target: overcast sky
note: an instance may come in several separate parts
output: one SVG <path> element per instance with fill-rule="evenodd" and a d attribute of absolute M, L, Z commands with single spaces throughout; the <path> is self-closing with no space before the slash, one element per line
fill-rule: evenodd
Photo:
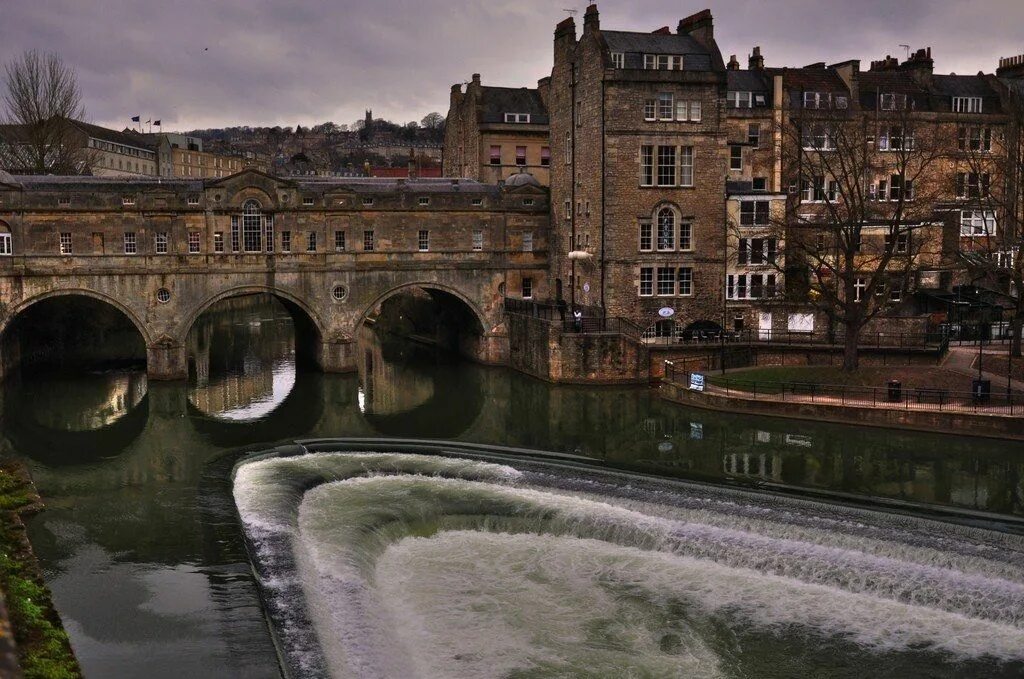
<path fill-rule="evenodd" d="M 162 119 L 164 130 L 237 125 L 307 125 L 329 120 L 349 124 L 371 107 L 375 116 L 401 122 L 420 119 L 430 111 L 447 112 L 449 86 L 480 72 L 486 85 L 531 86 L 550 71 L 553 26 L 567 15 L 563 8 L 578 8 L 577 25 L 581 31 L 583 3 L 565 0 L 179 0 L 0 0 L 0 60 L 5 62 L 29 47 L 58 52 L 76 68 L 91 122 L 122 128 L 133 115 Z M 603 28 L 647 31 L 676 24 L 681 17 L 709 5 L 714 13 L 716 37 L 725 58 L 735 52 L 743 65 L 752 45 L 761 45 L 769 67 L 860 58 L 864 65 L 887 54 L 904 55 L 901 45 L 932 46 L 937 72 L 993 72 L 999 57 L 1024 53 L 1024 0 L 898 0 L 720 0 L 691 4 L 674 0 L 606 0 L 599 4 Z"/>

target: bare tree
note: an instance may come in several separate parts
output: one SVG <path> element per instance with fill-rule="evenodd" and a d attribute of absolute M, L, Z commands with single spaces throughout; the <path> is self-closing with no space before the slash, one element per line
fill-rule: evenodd
<path fill-rule="evenodd" d="M 60 174 L 77 174 L 88 170 L 91 163 L 91 153 L 81 141 L 81 135 L 69 121 L 84 120 L 85 114 L 74 70 L 65 64 L 58 55 L 30 50 L 5 65 L 6 89 L 3 96 L 4 111 L 3 118 L 4 125 L 0 126 L 0 161 L 6 166 L 21 172 Z"/>
<path fill-rule="evenodd" d="M 424 117 L 421 122 L 421 126 L 427 130 L 436 131 L 443 129 L 446 120 L 444 116 L 437 112 L 431 112 Z"/>
<path fill-rule="evenodd" d="M 953 189 L 961 207 L 961 236 L 958 254 L 970 270 L 972 279 L 982 281 L 1008 294 L 1015 303 L 1010 323 L 1012 356 L 1022 356 L 1021 337 L 1024 321 L 1024 238 L 1021 221 L 1021 182 L 1024 177 L 1021 131 L 1024 125 L 1024 83 L 1014 83 L 1008 87 L 1003 102 L 1006 121 L 999 125 L 984 123 L 964 115 L 957 122 L 957 154 Z"/>
<path fill-rule="evenodd" d="M 844 371 L 858 368 L 861 333 L 874 317 L 900 303 L 916 286 L 916 274 L 924 264 L 938 265 L 942 252 L 942 227 L 932 213 L 942 182 L 935 179 L 944 151 L 936 126 L 913 113 L 913 99 L 907 95 L 890 95 L 876 111 L 866 111 L 828 101 L 793 111 L 782 130 L 783 172 L 793 183 L 784 215 L 768 220 L 781 253 L 775 264 L 785 275 L 787 296 L 820 310 L 830 321 L 830 332 L 838 331 L 844 347 Z"/>

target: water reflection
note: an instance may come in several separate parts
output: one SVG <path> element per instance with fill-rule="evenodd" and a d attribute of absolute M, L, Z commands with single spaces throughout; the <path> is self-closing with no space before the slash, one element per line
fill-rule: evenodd
<path fill-rule="evenodd" d="M 295 336 L 291 317 L 283 306 L 269 295 L 251 295 L 225 300 L 199 318 L 190 333 L 188 341 L 190 384 L 188 396 L 191 403 L 204 414 L 226 420 L 253 420 L 265 417 L 281 404 L 295 386 L 296 376 L 295 353 Z"/>
<path fill-rule="evenodd" d="M 478 419 L 485 400 L 481 394 L 484 370 L 460 360 L 455 356 L 418 343 L 389 335 L 364 325 L 359 334 L 359 348 L 361 359 L 358 364 L 359 384 L 358 403 L 360 411 L 374 431 L 384 435 L 434 438 L 458 438 L 464 436 Z"/>
<path fill-rule="evenodd" d="M 22 384 L 8 383 L 0 396 L 0 452 L 26 460 L 49 508 L 30 523 L 31 535 L 88 676 L 181 676 L 186 666 L 202 676 L 268 676 L 274 650 L 263 624 L 230 497 L 229 470 L 238 454 L 297 437 L 436 437 L 585 454 L 614 466 L 666 476 L 903 500 L 1024 517 L 1024 444 L 688 410 L 663 401 L 648 389 L 555 387 L 506 370 L 476 366 L 367 328 L 360 336 L 358 375 L 327 375 L 295 370 L 294 334 L 287 311 L 268 298 L 246 298 L 229 303 L 200 321 L 190 343 L 192 380 L 187 384 L 146 383 L 141 373 L 105 373 L 69 377 L 39 376 Z M 188 581 L 189 605 L 171 606 L 154 590 L 178 581 Z M 112 610 L 124 625 L 111 626 Z"/>

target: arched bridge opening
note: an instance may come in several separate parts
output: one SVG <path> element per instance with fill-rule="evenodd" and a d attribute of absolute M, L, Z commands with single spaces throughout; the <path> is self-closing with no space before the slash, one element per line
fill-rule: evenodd
<path fill-rule="evenodd" d="M 115 369 L 128 370 L 141 370 L 146 366 L 148 337 L 144 328 L 132 314 L 118 303 L 87 292 L 63 292 L 28 301 L 17 307 L 0 327 L 0 373 L 6 378 L 38 372 L 55 371 L 70 375 L 74 373 Z"/>
<path fill-rule="evenodd" d="M 361 339 L 371 330 L 379 335 L 396 336 L 435 346 L 440 349 L 479 362 L 489 363 L 498 362 L 491 354 L 485 318 L 474 303 L 457 291 L 426 284 L 412 284 L 393 290 L 379 297 L 367 310 L 358 329 L 358 335 Z"/>
<path fill-rule="evenodd" d="M 187 367 L 190 399 L 200 411 L 218 413 L 227 419 L 257 419 L 275 410 L 294 388 L 297 372 L 318 368 L 321 332 L 310 311 L 297 301 L 265 291 L 240 291 L 235 294 L 223 295 L 205 306 L 193 319 L 186 336 Z"/>

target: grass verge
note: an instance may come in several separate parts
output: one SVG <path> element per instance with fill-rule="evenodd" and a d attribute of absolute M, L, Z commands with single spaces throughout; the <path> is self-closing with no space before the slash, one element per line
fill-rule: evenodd
<path fill-rule="evenodd" d="M 55 610 L 48 590 L 42 580 L 34 557 L 24 531 L 21 515 L 41 508 L 39 499 L 25 473 L 12 465 L 0 463 L 0 588 L 3 592 L 24 679 L 75 679 L 83 675 Z"/>

